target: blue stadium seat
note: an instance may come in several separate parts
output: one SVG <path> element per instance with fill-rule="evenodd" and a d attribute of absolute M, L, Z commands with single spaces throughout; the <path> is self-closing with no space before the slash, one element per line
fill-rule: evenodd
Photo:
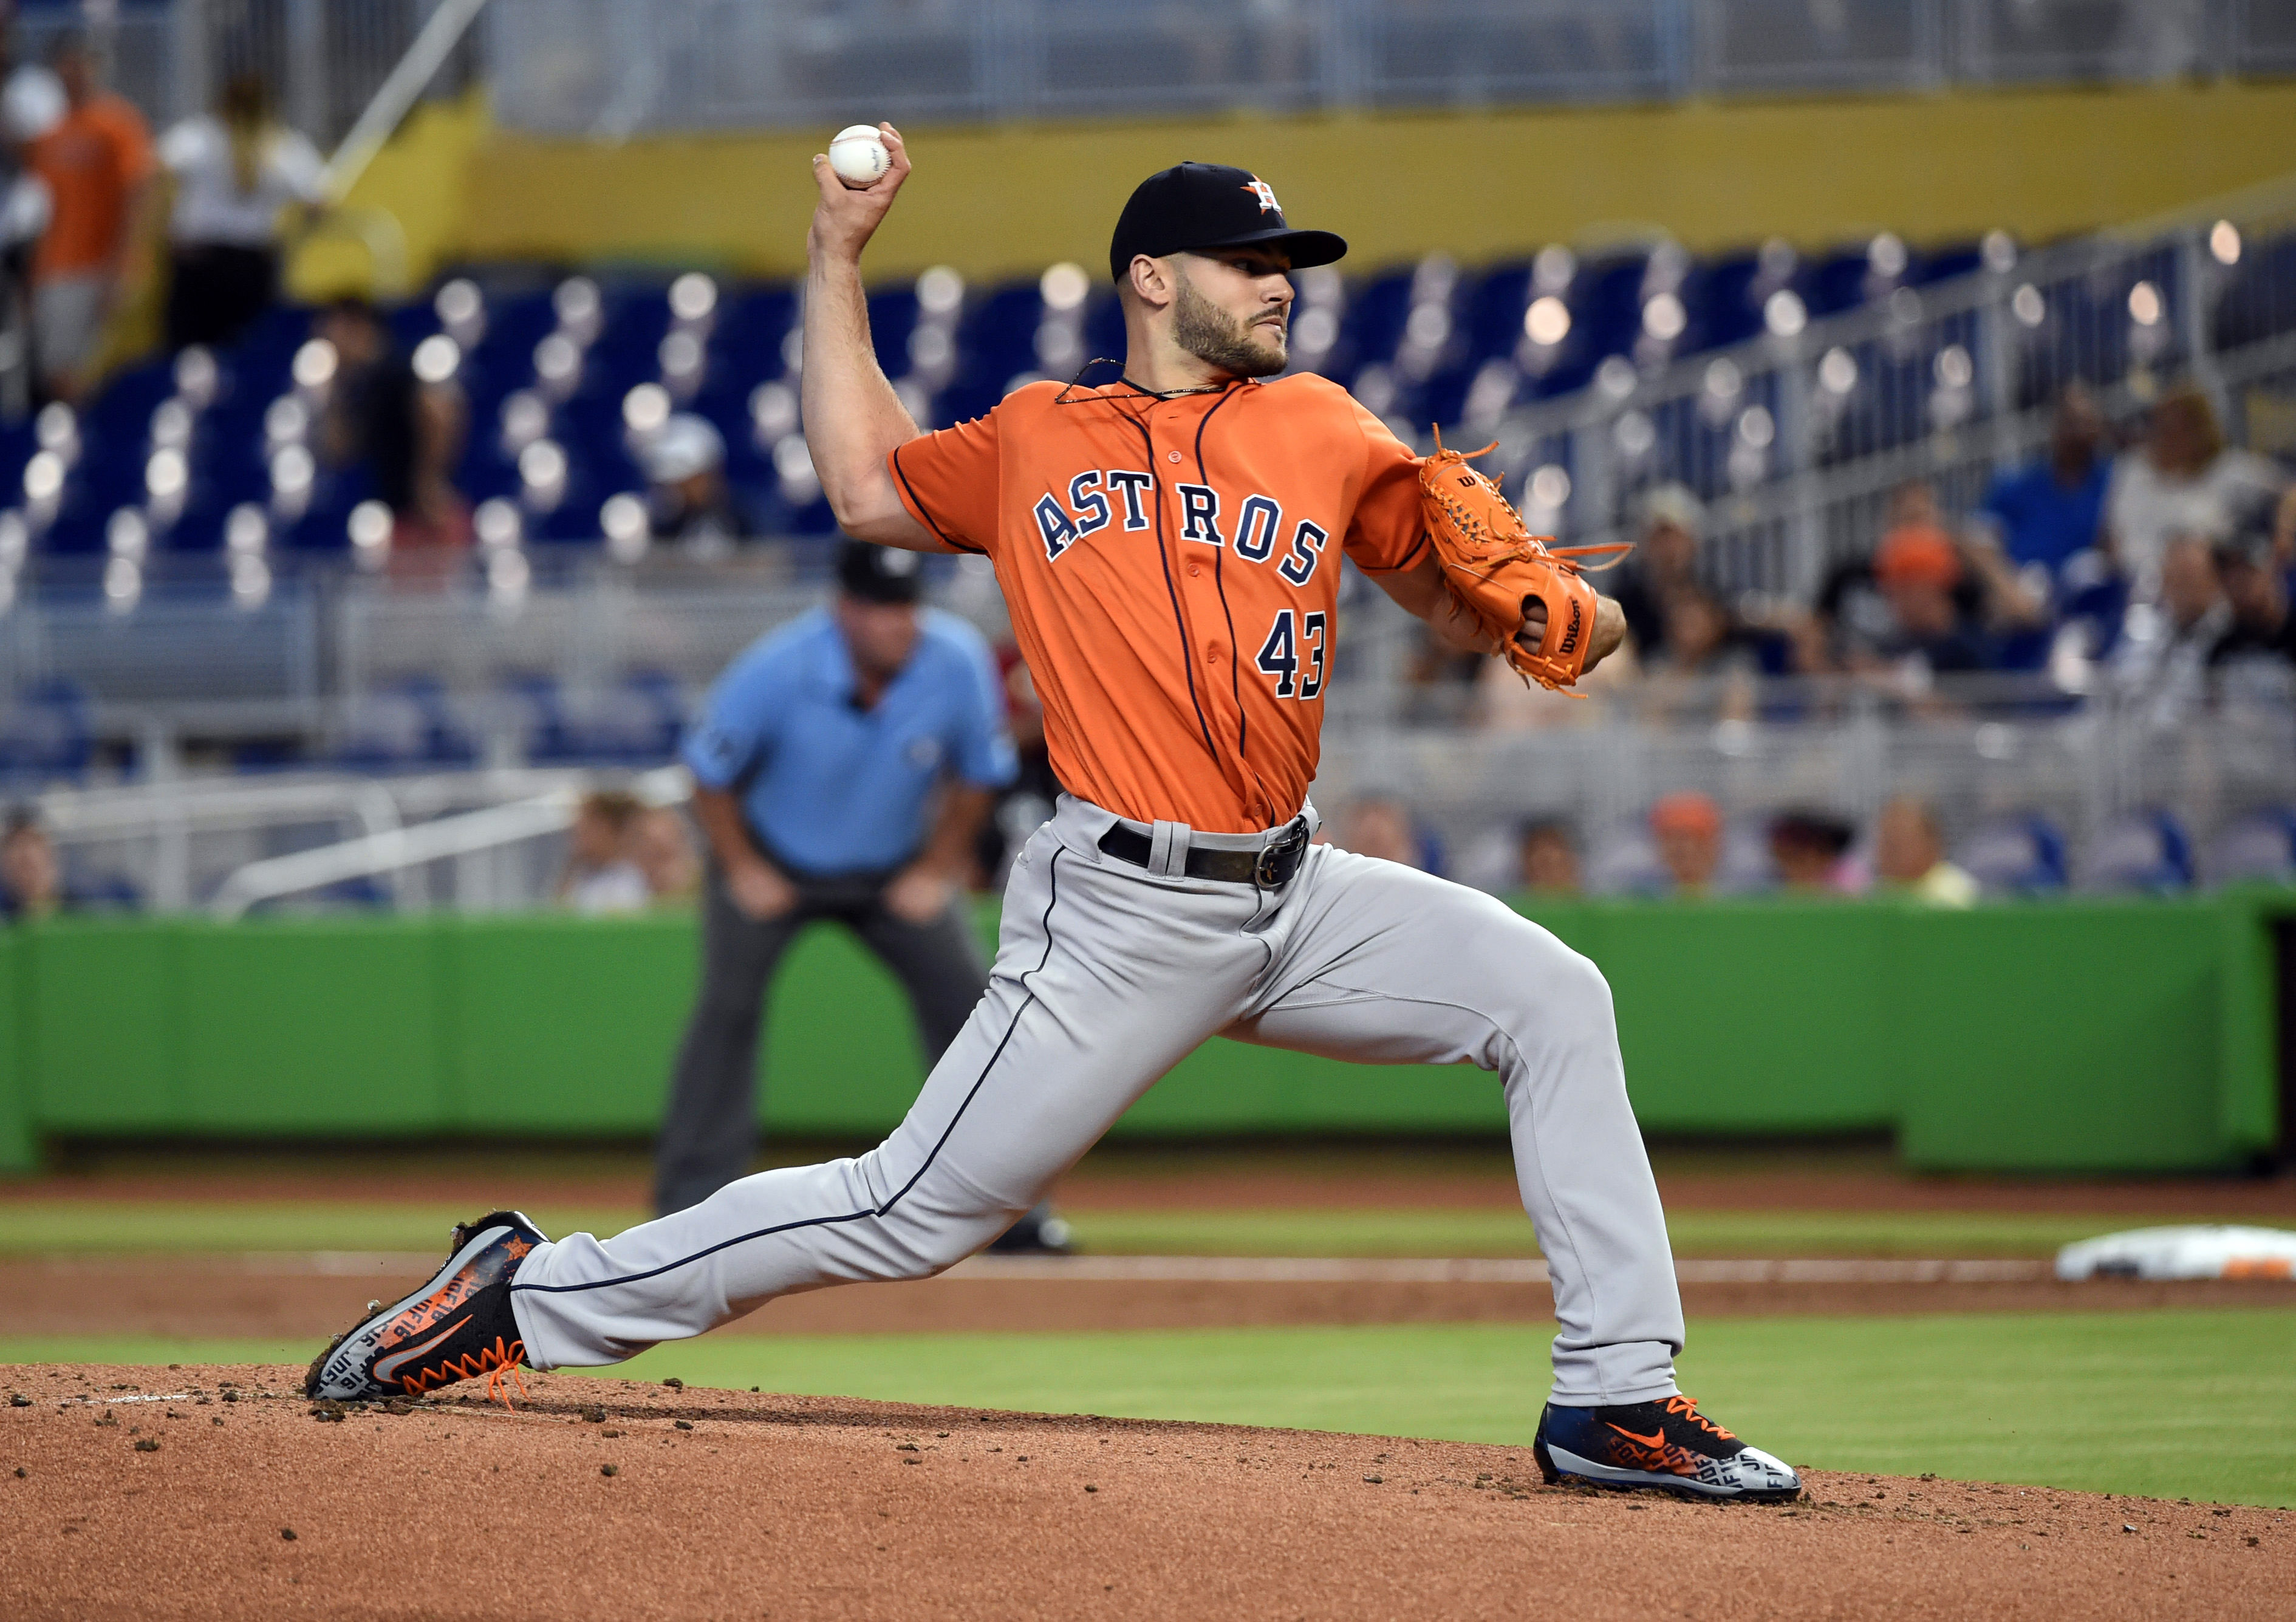
<path fill-rule="evenodd" d="M 2204 874 L 2210 882 L 2218 884 L 2260 881 L 2284 884 L 2296 882 L 2296 807 L 2276 806 L 2254 811 L 2226 826 L 2209 845 Z"/>
<path fill-rule="evenodd" d="M 2064 890 L 2069 879 L 2064 836 L 2050 820 L 2038 813 L 2022 813 L 1987 821 L 1967 839 L 1956 855 L 1957 864 L 1972 875 L 1989 894 L 2017 896 L 2042 895 Z"/>
<path fill-rule="evenodd" d="M 558 279 L 536 266 L 458 267 L 482 290 L 483 330 L 456 374 L 470 409 L 470 431 L 456 483 L 472 503 L 522 495 L 515 455 L 503 446 L 504 403 L 526 389 L 544 405 L 540 429 L 568 454 L 565 497 L 525 524 L 530 540 L 586 545 L 598 540 L 597 507 L 608 496 L 644 487 L 621 418 L 631 389 L 662 380 L 662 341 L 673 327 L 668 280 L 658 274 L 598 274 L 599 316 L 571 386 L 545 392 L 536 379 L 536 347 L 559 326 Z M 1458 272 L 1449 297 L 1452 337 L 1419 376 L 1396 367 L 1421 266 L 1388 267 L 1343 283 L 1337 335 L 1316 368 L 1352 386 L 1372 365 L 1392 368 L 1392 417 L 1456 427 L 1478 378 L 1522 401 L 1584 389 L 1605 357 L 1645 353 L 1643 320 L 1651 253 L 1636 247 L 1593 256 L 1558 291 L 1572 318 L 1567 337 L 1520 375 L 1485 368 L 1517 363 L 1534 283 L 1530 266 L 1514 261 Z M 819 537 L 834 528 L 825 503 L 785 482 L 755 433 L 750 403 L 762 383 L 789 380 L 786 348 L 798 302 L 790 283 L 726 284 L 707 316 L 703 368 L 676 402 L 715 422 L 728 444 L 727 477 L 738 502 L 771 531 Z M 188 454 L 191 480 L 179 517 L 156 526 L 152 544 L 164 553 L 214 551 L 234 505 L 272 501 L 263 414 L 291 388 L 291 362 L 311 332 L 312 311 L 281 306 L 217 356 L 217 394 L 196 420 Z M 1677 359 L 1762 332 L 1763 301 L 1784 277 L 1816 317 L 1900 286 L 1919 286 L 1974 267 L 1978 250 L 1965 246 L 1907 255 L 1893 278 L 1875 275 L 1868 242 L 1789 270 L 1748 252 L 1689 261 L 1677 289 L 1686 323 L 1668 350 Z M 83 414 L 78 451 L 43 552 L 101 553 L 113 513 L 143 504 L 153 409 L 175 389 L 170 366 L 155 362 L 120 373 Z M 1042 371 L 1035 338 L 1046 313 L 1039 279 L 1031 276 L 972 291 L 959 312 L 947 380 L 923 414 L 935 427 L 981 414 L 1020 377 Z M 2051 286 L 2048 322 L 2014 333 L 2013 372 L 2021 399 L 2035 403 L 2074 374 L 2119 377 L 2128 365 L 2125 289 Z M 1911 444 L 1928 433 L 1934 354 L 1860 347 L 1858 383 L 1838 419 L 1833 457 Z M 2296 275 L 2296 235 L 2248 242 L 2215 316 L 2226 340 L 2296 328 L 2272 289 Z M 1729 423 L 1676 414 L 1660 424 L 1660 445 L 1631 478 L 1680 477 L 1709 496 L 1724 488 Z M 340 553 L 348 511 L 372 490 L 362 473 L 323 474 L 305 516 L 274 525 L 275 543 L 291 551 Z M 909 341 L 921 313 L 914 283 L 882 284 L 868 300 L 880 360 L 890 377 L 910 377 Z M 1082 358 L 1123 355 L 1122 312 L 1111 288 L 1095 284 L 1082 313 Z M 442 325 L 434 297 L 389 312 L 394 340 L 408 355 Z M 0 428 L 0 480 L 20 480 L 35 443 L 29 425 Z"/>
<path fill-rule="evenodd" d="M 409 677 L 355 700 L 342 743 L 334 755 L 337 765 L 368 771 L 404 770 L 424 766 L 466 766 L 476 762 L 477 750 L 455 719 L 440 683 L 430 677 Z"/>
<path fill-rule="evenodd" d="M 29 788 L 48 782 L 77 782 L 85 774 L 94 754 L 94 736 L 87 694 L 77 683 L 59 677 L 36 685 L 0 712 L 0 779 Z"/>
<path fill-rule="evenodd" d="M 2080 888 L 2095 892 L 2172 893 L 2191 889 L 2196 876 L 2190 840 L 2177 815 L 2164 808 L 2131 814 L 2113 821 L 2097 834 L 2088 851 Z"/>

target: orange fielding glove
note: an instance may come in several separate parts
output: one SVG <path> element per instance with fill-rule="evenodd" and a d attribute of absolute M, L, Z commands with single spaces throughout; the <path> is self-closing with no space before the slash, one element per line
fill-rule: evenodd
<path fill-rule="evenodd" d="M 1574 684 L 1584 668 L 1595 619 L 1596 593 L 1582 578 L 1582 558 L 1605 556 L 1607 568 L 1631 548 L 1629 543 L 1556 549 L 1548 537 L 1532 536 L 1494 480 L 1467 463 L 1496 446 L 1469 454 L 1442 448 L 1438 430 L 1435 453 L 1419 461 L 1423 519 L 1451 594 L 1463 610 L 1490 634 L 1503 657 L 1525 678 L 1556 691 Z M 1545 631 L 1536 649 L 1516 639 L 1534 598 L 1546 607 Z"/>

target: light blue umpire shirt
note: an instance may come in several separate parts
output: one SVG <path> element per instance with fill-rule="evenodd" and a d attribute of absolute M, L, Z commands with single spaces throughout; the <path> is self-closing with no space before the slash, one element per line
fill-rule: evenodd
<path fill-rule="evenodd" d="M 853 660 L 831 610 L 823 606 L 759 638 L 721 675 L 683 744 L 682 757 L 702 787 L 737 793 L 748 826 L 775 858 L 809 878 L 890 871 L 907 864 L 925 843 L 927 802 L 946 774 L 986 791 L 1007 787 L 1018 774 L 1014 748 L 1004 725 L 995 659 L 984 638 L 965 621 L 934 609 L 920 610 L 920 635 L 911 656 L 870 710 L 857 709 Z"/>

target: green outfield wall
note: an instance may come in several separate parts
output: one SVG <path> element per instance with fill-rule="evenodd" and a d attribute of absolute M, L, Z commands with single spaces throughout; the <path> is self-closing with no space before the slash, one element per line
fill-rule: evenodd
<path fill-rule="evenodd" d="M 1613 987 L 1635 1109 L 1650 1132 L 1744 1135 L 1894 1130 L 1910 1163 L 1933 1168 L 2169 1170 L 2240 1165 L 2279 1138 L 2278 978 L 2272 925 L 2296 898 L 2237 893 L 2197 900 L 2002 906 L 1945 913 L 1877 905 L 1587 903 L 1525 909 L 1602 966 Z M 686 915 L 619 919 L 412 917 L 408 919 L 60 921 L 0 935 L 0 1167 L 28 1168 L 48 1137 L 631 1135 L 652 1128 L 697 971 L 694 926 Z M 1358 1067 L 1215 1039 L 1153 1087 L 1115 1129 L 1128 1135 L 1496 1133 L 1505 1123 L 1496 1079 L 1473 1069 Z M 898 1120 L 922 1076 L 918 1047 L 897 987 L 846 933 L 824 925 L 793 948 L 778 983 L 762 1056 L 766 1127 L 788 1134 L 871 1135 Z"/>

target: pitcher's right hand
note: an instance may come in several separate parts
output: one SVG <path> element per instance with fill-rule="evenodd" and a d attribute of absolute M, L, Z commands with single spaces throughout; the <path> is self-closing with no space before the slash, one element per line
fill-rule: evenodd
<path fill-rule="evenodd" d="M 894 127 L 887 123 L 877 126 L 891 160 L 886 174 L 866 187 L 850 188 L 839 177 L 825 153 L 816 153 L 812 160 L 813 172 L 820 194 L 808 235 L 808 258 L 857 262 L 861 250 L 875 232 L 912 169 L 903 140 Z"/>

